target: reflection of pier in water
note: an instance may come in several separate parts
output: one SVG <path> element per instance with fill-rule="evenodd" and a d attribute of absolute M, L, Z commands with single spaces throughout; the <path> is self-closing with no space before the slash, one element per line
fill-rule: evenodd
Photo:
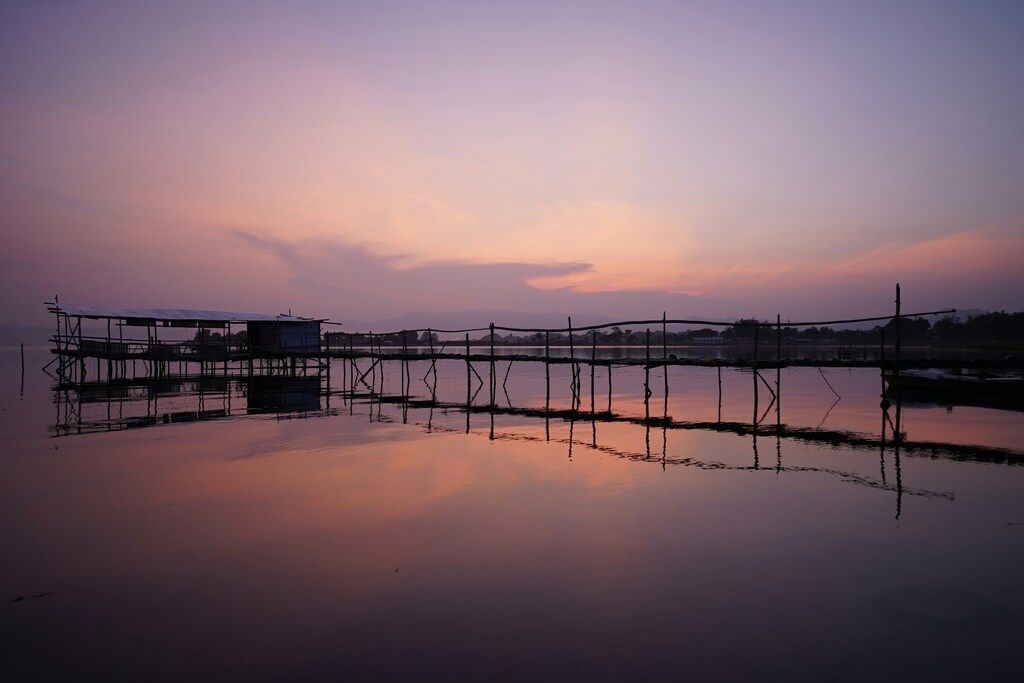
<path fill-rule="evenodd" d="M 897 395 L 893 404 L 884 399 L 880 408 L 881 430 L 879 436 L 838 429 L 789 425 L 781 422 L 781 376 L 772 384 L 758 370 L 749 370 L 755 387 L 762 386 L 770 392 L 766 408 L 759 408 L 756 388 L 751 422 L 721 420 L 721 392 L 719 396 L 719 419 L 711 421 L 680 420 L 669 415 L 666 400 L 660 416 L 651 415 L 650 371 L 644 377 L 644 416 L 614 413 L 610 395 L 599 410 L 592 377 L 590 410 L 581 407 L 580 372 L 572 371 L 573 396 L 571 409 L 551 407 L 551 377 L 547 375 L 544 407 L 514 407 L 502 382 L 506 405 L 497 403 L 498 367 L 484 375 L 466 360 L 466 401 L 437 400 L 437 360 L 422 361 L 427 397 L 412 396 L 411 361 L 375 360 L 372 369 L 360 369 L 355 358 L 340 361 L 342 390 L 327 387 L 328 372 L 304 375 L 274 374 L 234 375 L 210 374 L 116 379 L 111 381 L 58 384 L 54 391 L 58 417 L 53 430 L 57 436 L 118 430 L 266 413 L 280 417 L 315 417 L 339 413 L 331 408 L 331 397 L 337 397 L 350 415 L 357 415 L 356 406 L 367 406 L 369 419 L 386 420 L 382 407 L 390 404 L 401 410 L 401 422 L 408 422 L 411 410 L 427 411 L 426 420 L 417 422 L 429 431 L 472 431 L 472 415 L 488 416 L 490 439 L 510 441 L 543 441 L 565 444 L 571 457 L 573 448 L 584 448 L 622 459 L 712 470 L 745 470 L 781 473 L 814 472 L 827 474 L 847 482 L 896 493 L 899 506 L 904 495 L 951 499 L 952 493 L 910 489 L 903 486 L 901 456 L 907 456 L 1016 465 L 1024 464 L 1024 453 L 1012 449 L 906 439 L 900 430 L 902 405 Z M 704 459 L 670 456 L 667 447 L 667 434 L 678 429 L 727 433 L 751 439 L 752 461 L 746 466 Z M 822 467 L 784 465 L 782 441 L 792 441 L 878 453 L 879 477 Z M 629 451 L 597 443 L 598 424 L 632 425 L 644 429 L 644 451 Z M 511 416 L 544 421 L 545 437 L 494 430 L 494 416 Z M 434 424 L 434 411 L 466 415 L 463 430 Z M 774 441 L 775 463 L 763 463 L 759 445 L 766 440 Z M 386 375 L 393 376 L 397 364 L 402 390 L 396 394 L 386 393 Z M 569 438 L 551 438 L 551 420 L 569 424 Z M 492 387 L 495 400 L 475 403 L 485 384 Z M 660 456 L 651 446 L 651 432 L 661 432 Z M 589 425 L 590 439 L 578 438 L 578 429 Z M 887 473 L 886 456 L 892 457 L 892 478 Z M 144 411 L 124 409 L 145 404 Z M 512 361 L 503 375 L 507 381 Z M 765 420 L 774 411 L 775 422 Z"/>
<path fill-rule="evenodd" d="M 53 429 L 56 436 L 131 429 L 173 423 L 202 421 L 249 414 L 268 414 L 283 417 L 308 417 L 330 413 L 330 394 L 325 385 L 323 373 L 305 375 L 247 374 L 236 375 L 210 374 L 155 377 L 123 378 L 110 381 L 58 384 L 53 391 L 58 416 Z"/>
<path fill-rule="evenodd" d="M 420 360 L 408 354 L 392 359 L 378 351 L 368 368 L 360 368 L 358 360 L 366 356 L 360 352 L 342 361 L 343 401 L 351 408 L 357 403 L 369 404 L 369 419 L 383 419 L 382 406 L 389 403 L 400 407 L 404 424 L 410 409 L 428 410 L 427 421 L 421 424 L 429 431 L 456 431 L 432 424 L 435 410 L 465 414 L 464 433 L 472 433 L 472 415 L 489 416 L 489 438 L 496 440 L 547 441 L 566 444 L 571 459 L 574 445 L 630 460 L 709 469 L 824 473 L 848 482 L 896 493 L 896 517 L 900 516 L 904 494 L 952 500 L 953 493 L 910 489 L 903 485 L 901 456 L 1013 465 L 1024 465 L 1024 452 L 1007 448 L 907 439 L 901 428 L 902 401 L 898 393 L 882 396 L 879 408 L 881 427 L 879 436 L 844 430 L 788 425 L 782 422 L 782 364 L 774 366 L 774 385 L 758 367 L 737 371 L 750 373 L 753 385 L 753 409 L 751 422 L 722 421 L 721 367 L 715 368 L 718 376 L 718 419 L 714 421 L 682 421 L 669 416 L 667 364 L 643 363 L 643 416 L 620 415 L 612 410 L 611 367 L 620 363 L 603 359 L 608 366 L 607 408 L 598 409 L 593 357 L 571 365 L 571 408 L 551 407 L 551 376 L 546 366 L 544 407 L 514 407 L 505 386 L 516 358 L 485 356 L 485 380 L 467 346 L 465 354 L 452 359 L 465 364 L 466 401 L 442 401 L 437 399 L 438 361 L 448 360 L 436 354 Z M 701 459 L 670 457 L 667 452 L 667 435 L 670 430 L 699 430 L 729 433 L 752 438 L 753 464 L 741 466 Z M 879 478 L 829 468 L 783 465 L 782 450 L 783 439 L 878 453 Z M 629 424 L 644 427 L 645 452 L 631 452 L 597 444 L 597 425 L 603 423 Z M 544 419 L 546 437 L 495 431 L 495 415 Z M 652 416 L 652 368 L 664 367 L 662 416 Z M 421 380 L 430 396 L 422 399 L 412 395 L 410 364 L 415 359 L 428 367 Z M 389 363 L 400 364 L 401 392 L 386 394 L 384 376 Z M 773 437 L 775 442 L 775 465 L 762 466 L 757 440 Z M 552 419 L 569 423 L 568 439 L 551 439 L 550 424 Z M 590 410 L 583 408 L 583 381 L 581 365 L 589 365 Z M 661 430 L 662 456 L 651 455 L 651 430 Z M 590 424 L 591 440 L 578 439 L 573 434 L 578 423 Z M 506 406 L 497 401 L 501 362 L 507 362 L 501 384 Z M 764 389 L 771 397 L 762 410 L 759 398 Z M 486 384 L 490 389 L 482 404 L 475 402 Z M 892 477 L 887 477 L 886 456 L 892 457 Z M 554 363 L 574 363 L 572 356 Z M 839 402 L 841 397 L 822 375 Z M 765 420 L 774 411 L 774 424 Z"/>
<path fill-rule="evenodd" d="M 489 356 L 482 371 L 473 357 L 464 356 L 455 363 L 465 366 L 465 401 L 438 400 L 438 363 L 451 362 L 437 357 L 423 359 L 375 357 L 368 367 L 360 367 L 357 355 L 335 361 L 341 368 L 333 374 L 342 388 L 330 388 L 330 365 L 311 374 L 208 374 L 114 379 L 110 381 L 57 383 L 54 394 L 58 412 L 54 432 L 63 435 L 107 431 L 254 414 L 270 414 L 279 417 L 311 417 L 338 414 L 330 405 L 335 396 L 351 415 L 364 414 L 356 406 L 367 406 L 370 420 L 393 420 L 382 409 L 388 404 L 400 409 L 402 423 L 408 423 L 410 410 L 426 411 L 426 420 L 417 422 L 429 431 L 463 431 L 506 441 L 543 441 L 565 444 L 571 457 L 574 448 L 584 448 L 622 459 L 710 470 L 759 471 L 781 473 L 818 472 L 842 481 L 896 493 L 897 515 L 901 514 L 903 495 L 952 500 L 953 493 L 911 489 L 903 485 L 901 457 L 906 456 L 1017 465 L 1024 464 L 1024 453 L 1013 449 L 907 439 L 901 430 L 902 402 L 898 393 L 883 398 L 879 410 L 881 426 L 879 436 L 838 429 L 792 425 L 782 422 L 782 367 L 769 374 L 756 368 L 726 370 L 750 375 L 753 387 L 751 420 L 746 422 L 722 420 L 721 368 L 714 369 L 718 376 L 718 419 L 709 421 L 682 420 L 669 415 L 667 370 L 663 379 L 662 400 L 654 399 L 652 370 L 658 367 L 653 362 L 642 367 L 643 415 L 628 415 L 613 411 L 610 365 L 608 395 L 598 398 L 594 365 L 590 363 L 589 410 L 583 406 L 583 370 L 574 366 L 571 372 L 571 408 L 552 408 L 552 380 L 545 367 L 543 407 L 514 406 L 505 387 L 516 359 Z M 751 439 L 752 461 L 744 465 L 669 455 L 667 444 L 669 431 L 691 430 L 727 433 Z M 878 477 L 821 466 L 796 466 L 783 464 L 783 440 L 877 453 L 879 473 Z M 599 424 L 631 425 L 644 430 L 645 449 L 634 452 L 597 443 Z M 495 416 L 511 416 L 544 421 L 544 436 L 495 430 Z M 434 424 L 435 411 L 465 415 L 465 429 Z M 412 364 L 427 372 L 417 381 L 425 387 L 426 397 L 412 395 Z M 569 424 L 569 438 L 551 438 L 551 420 Z M 761 462 L 764 441 L 774 441 L 774 463 Z M 473 415 L 487 415 L 489 430 L 472 431 Z M 651 446 L 651 432 L 661 432 L 660 456 Z M 402 390 L 389 394 L 387 376 L 394 386 L 396 367 Z M 589 424 L 590 439 L 580 438 L 576 432 Z M 499 380 L 506 404 L 498 404 Z M 661 415 L 651 414 L 655 404 L 661 404 Z M 144 412 L 124 409 L 145 404 Z M 768 396 L 762 407 L 759 395 L 766 390 Z M 478 404 L 477 400 L 486 385 L 489 389 Z"/>

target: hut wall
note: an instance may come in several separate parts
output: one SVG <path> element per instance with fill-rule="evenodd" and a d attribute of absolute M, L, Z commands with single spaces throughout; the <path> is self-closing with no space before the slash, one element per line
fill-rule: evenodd
<path fill-rule="evenodd" d="M 317 353 L 320 349 L 320 321 L 285 321 L 263 322 L 247 322 L 247 336 L 250 347 L 254 352 L 283 353 Z"/>

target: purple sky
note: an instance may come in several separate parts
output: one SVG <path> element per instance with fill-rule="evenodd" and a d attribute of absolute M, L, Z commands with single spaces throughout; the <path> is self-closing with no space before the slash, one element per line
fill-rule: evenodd
<path fill-rule="evenodd" d="M 41 301 L 58 291 L 64 301 L 131 306 L 219 308 L 311 314 L 370 321 L 416 311 L 497 310 L 611 315 L 818 316 L 888 312 L 897 279 L 909 308 L 1024 308 L 1024 3 L 626 3 L 55 2 L 3 4 L 0 16 L 0 313 L 29 325 L 48 322 Z"/>

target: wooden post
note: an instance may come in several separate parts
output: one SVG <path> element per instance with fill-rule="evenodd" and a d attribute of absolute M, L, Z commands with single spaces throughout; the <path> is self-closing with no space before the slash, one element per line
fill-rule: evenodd
<path fill-rule="evenodd" d="M 667 337 L 667 313 L 663 311 L 662 328 L 662 348 L 664 387 L 664 394 L 663 417 L 667 418 L 668 399 L 669 393 L 668 370 Z"/>
<path fill-rule="evenodd" d="M 106 323 L 107 331 L 105 347 L 107 355 L 107 382 L 111 381 L 111 377 L 113 372 L 112 350 L 111 328 L 111 323 L 109 318 L 107 318 Z"/>
<path fill-rule="evenodd" d="M 432 330 L 429 327 L 427 331 L 428 337 L 429 350 L 432 358 L 431 362 L 432 380 L 433 380 L 432 387 L 432 401 L 436 399 L 437 374 L 436 365 L 436 359 L 434 356 L 434 350 Z"/>
<path fill-rule="evenodd" d="M 85 381 L 86 372 L 85 359 L 82 353 L 82 340 L 81 321 L 81 317 L 77 317 L 76 322 L 78 345 L 80 372 L 79 381 Z"/>
<path fill-rule="evenodd" d="M 348 396 L 345 395 L 345 391 L 348 387 L 348 358 L 341 358 L 341 404 L 344 405 L 348 402 Z M 249 360 L 249 374 L 252 375 L 253 371 L 252 360 Z M 331 385 L 331 376 L 328 375 L 328 388 L 330 391 Z M 331 358 L 327 359 L 329 371 L 331 368 Z M 346 342 L 343 336 L 341 341 L 343 349 Z"/>
<path fill-rule="evenodd" d="M 546 386 L 545 403 L 545 412 L 550 411 L 550 333 L 545 330 L 545 382 Z"/>
<path fill-rule="evenodd" d="M 402 366 L 402 395 L 407 397 L 408 393 L 407 385 L 409 384 L 408 379 L 408 361 L 407 357 L 408 353 L 407 334 L 404 329 L 402 332 L 402 353 L 403 357 Z M 407 406 L 407 402 L 403 405 Z"/>
<path fill-rule="evenodd" d="M 544 358 L 545 370 L 545 433 L 546 441 L 550 441 L 550 332 L 545 330 L 545 354 Z"/>
<path fill-rule="evenodd" d="M 778 365 L 776 375 L 776 407 L 777 427 L 781 426 L 781 347 L 782 343 L 781 322 L 781 315 L 777 313 L 777 351 L 776 358 Z"/>
<path fill-rule="evenodd" d="M 469 433 L 470 429 L 470 411 L 472 399 L 471 386 L 471 374 L 472 370 L 470 360 L 470 345 L 469 334 L 466 332 L 465 337 L 467 383 L 466 423 L 466 433 Z"/>
<path fill-rule="evenodd" d="M 496 399 L 496 385 L 495 362 L 494 333 L 494 324 L 493 322 L 489 324 L 490 340 L 490 349 L 489 378 L 490 402 L 491 406 L 494 406 Z"/>
<path fill-rule="evenodd" d="M 21 373 L 21 379 L 20 386 L 21 384 L 20 392 L 22 396 L 24 392 L 24 379 L 25 369 L 24 348 L 24 344 L 22 341 L 20 345 Z"/>
<path fill-rule="evenodd" d="M 900 284 L 896 283 L 895 316 L 896 336 L 895 345 L 895 374 L 898 378 L 901 361 L 901 296 Z"/>
<path fill-rule="evenodd" d="M 357 376 L 358 366 L 355 359 L 354 336 L 349 342 L 350 358 L 349 356 L 350 365 L 350 374 L 351 390 L 353 397 L 357 388 Z M 350 403 L 350 411 L 354 402 L 354 401 Z"/>
<path fill-rule="evenodd" d="M 489 373 L 490 387 L 489 420 L 489 439 L 494 440 L 494 410 L 496 406 L 496 373 L 494 341 L 494 324 L 492 321 L 489 326 L 490 338 L 490 375 Z"/>
<path fill-rule="evenodd" d="M 717 365 L 717 370 L 718 392 L 718 406 L 717 421 L 721 423 L 722 396 L 721 365 Z"/>
<path fill-rule="evenodd" d="M 596 330 L 592 330 L 592 340 L 591 349 L 592 351 L 590 369 L 590 378 L 591 410 L 592 414 L 596 412 L 595 405 L 595 372 L 596 350 Z"/>
<path fill-rule="evenodd" d="M 376 368 L 377 364 L 373 354 L 375 354 L 374 339 L 372 331 L 369 331 L 368 337 L 371 365 L 370 372 L 371 370 L 371 380 L 370 385 L 375 392 L 377 386 L 376 377 Z M 372 404 L 371 406 L 371 413 L 372 411 Z"/>
<path fill-rule="evenodd" d="M 752 369 L 753 373 L 754 395 L 754 428 L 756 429 L 758 415 L 759 395 L 758 378 L 759 380 L 758 362 L 759 324 L 756 324 L 754 331 L 754 342 L 753 365 Z"/>
<path fill-rule="evenodd" d="M 578 409 L 579 398 L 577 382 L 578 376 L 575 359 L 573 334 L 571 316 L 568 316 L 568 330 L 571 362 L 570 364 L 572 379 L 571 385 L 572 393 L 572 410 Z"/>
<path fill-rule="evenodd" d="M 645 362 L 644 366 L 645 370 L 644 389 L 645 422 L 649 420 L 650 415 L 649 408 L 649 400 L 652 393 L 649 388 L 650 370 L 650 329 L 647 327 L 645 339 Z"/>
<path fill-rule="evenodd" d="M 156 351 L 158 357 L 160 349 L 156 321 L 154 320 L 152 331 L 152 350 Z M 158 376 L 162 376 L 162 361 L 158 360 L 154 360 L 152 366 L 153 370 L 152 374 Z"/>

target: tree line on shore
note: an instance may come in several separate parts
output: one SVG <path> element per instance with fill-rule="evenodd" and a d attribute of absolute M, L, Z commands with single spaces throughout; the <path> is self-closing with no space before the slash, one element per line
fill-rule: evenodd
<path fill-rule="evenodd" d="M 777 335 L 781 333 L 783 344 L 834 344 L 844 346 L 865 346 L 894 343 L 897 333 L 895 320 L 869 329 L 835 329 L 828 326 L 797 328 L 783 324 L 778 329 L 774 321 L 745 318 L 718 330 L 710 328 L 669 331 L 664 336 L 664 343 L 670 345 L 709 344 L 752 344 L 756 334 L 761 344 L 777 343 Z M 951 316 L 941 318 L 933 324 L 924 318 L 905 318 L 900 321 L 899 336 L 903 344 L 1024 344 L 1024 311 L 1011 313 L 1000 311 L 972 316 L 963 321 Z M 572 343 L 581 346 L 644 346 L 648 341 L 648 328 L 636 329 L 615 326 L 605 329 L 572 333 Z M 543 346 L 546 340 L 553 346 L 562 346 L 570 344 L 568 333 L 507 333 L 494 332 L 494 345 Z M 373 343 L 388 346 L 420 346 L 464 343 L 461 339 L 444 341 L 437 333 L 409 332 L 373 336 Z M 325 333 L 327 344 L 337 347 L 348 345 L 363 346 L 372 342 L 368 334 Z M 660 326 L 649 328 L 649 341 L 652 346 L 661 346 L 663 342 Z M 490 332 L 470 339 L 471 345 L 491 344 Z"/>

